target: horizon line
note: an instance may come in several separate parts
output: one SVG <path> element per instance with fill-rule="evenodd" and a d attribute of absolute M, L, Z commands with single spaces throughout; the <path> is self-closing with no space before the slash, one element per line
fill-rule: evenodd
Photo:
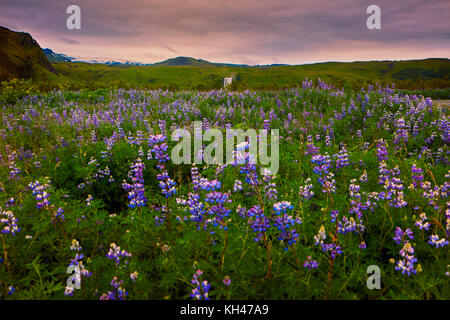
<path fill-rule="evenodd" d="M 395 62 L 408 61 L 433 60 L 450 60 L 450 58 L 444 57 L 429 57 L 425 58 L 403 59 L 385 59 L 363 60 L 340 61 L 336 60 L 332 60 L 308 62 L 294 64 L 284 63 L 283 62 L 268 64 L 251 64 L 232 62 L 215 62 L 203 59 L 204 58 L 196 58 L 188 56 L 178 55 L 180 56 L 174 56 L 161 61 L 151 62 L 145 62 L 130 60 L 132 59 L 121 58 L 91 57 L 84 57 L 86 58 L 79 57 L 75 58 L 69 56 L 64 53 L 59 53 L 55 52 L 50 48 L 41 48 L 44 49 L 50 49 L 56 54 L 64 55 L 66 57 L 75 60 L 69 62 L 74 63 L 103 64 L 110 62 L 116 62 L 120 64 L 124 64 L 128 63 L 133 64 L 141 64 L 142 66 L 159 64 L 167 61 L 176 59 L 181 58 L 186 58 L 195 60 L 200 62 L 204 62 L 212 64 L 217 64 L 254 67 L 265 66 L 297 66 L 318 64 L 331 63 L 344 63 L 367 62 Z M 104 62 L 98 61 L 96 60 L 99 59 L 104 60 Z M 118 60 L 123 60 L 123 62 L 117 61 Z"/>

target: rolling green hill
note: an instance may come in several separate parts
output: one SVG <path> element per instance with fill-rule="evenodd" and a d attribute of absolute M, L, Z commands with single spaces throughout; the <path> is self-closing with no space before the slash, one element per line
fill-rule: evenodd
<path fill-rule="evenodd" d="M 450 87 L 450 59 L 434 59 L 399 61 L 380 61 L 344 63 L 338 62 L 332 62 L 293 66 L 230 66 L 210 63 L 203 60 L 197 60 L 190 58 L 189 65 L 174 65 L 165 63 L 146 66 L 109 66 L 101 64 L 73 63 L 57 63 L 53 64 L 58 73 L 69 79 L 84 82 L 98 82 L 115 85 L 132 87 L 136 86 L 154 88 L 171 86 L 182 89 L 196 88 L 203 89 L 220 86 L 224 77 L 233 76 L 235 84 L 255 88 L 294 86 L 300 84 L 305 78 L 314 79 L 320 78 L 341 87 L 349 83 L 375 84 L 377 82 L 390 83 L 394 82 L 406 88 L 437 87 Z"/>
<path fill-rule="evenodd" d="M 206 66 L 211 65 L 213 64 L 205 60 L 200 59 L 196 59 L 189 57 L 177 57 L 175 58 L 168 59 L 162 62 L 156 63 L 153 65 L 160 66 Z"/>
<path fill-rule="evenodd" d="M 249 65 L 241 64 L 219 63 L 215 63 L 200 59 L 196 59 L 189 57 L 178 57 L 174 58 L 168 59 L 162 62 L 154 63 L 153 66 L 206 66 L 227 67 L 250 67 Z"/>

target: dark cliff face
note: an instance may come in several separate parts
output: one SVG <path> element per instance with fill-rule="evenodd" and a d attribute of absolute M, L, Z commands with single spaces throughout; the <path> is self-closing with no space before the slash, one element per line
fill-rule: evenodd
<path fill-rule="evenodd" d="M 30 34 L 21 32 L 15 32 L 3 27 L 0 27 L 0 80 L 9 80 L 13 78 L 33 78 L 38 76 L 38 73 L 44 69 L 56 74 L 56 71 L 51 64 L 36 41 L 32 38 Z"/>

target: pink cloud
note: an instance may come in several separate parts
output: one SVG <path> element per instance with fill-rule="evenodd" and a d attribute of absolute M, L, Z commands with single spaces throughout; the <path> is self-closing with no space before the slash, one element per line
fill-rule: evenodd
<path fill-rule="evenodd" d="M 226 1 L 174 0 L 103 0 L 99 1 L 77 0 L 82 12 L 82 30 L 69 30 L 65 28 L 66 8 L 73 1 L 63 0 L 53 0 L 32 2 L 25 0 L 3 0 L 0 4 L 0 20 L 5 27 L 13 26 L 31 34 L 41 45 L 70 56 L 91 57 L 103 56 L 112 59 L 127 59 L 145 62 L 155 62 L 178 55 L 194 57 L 219 62 L 258 64 L 283 63 L 296 64 L 334 60 L 343 61 L 385 59 L 402 59 L 436 57 L 449 57 L 450 47 L 450 2 L 443 0 L 423 1 L 419 0 L 377 1 L 382 10 L 382 30 L 367 30 L 365 23 L 367 16 L 365 11 L 371 0 L 319 0 L 315 1 L 285 0 L 230 0 Z"/>

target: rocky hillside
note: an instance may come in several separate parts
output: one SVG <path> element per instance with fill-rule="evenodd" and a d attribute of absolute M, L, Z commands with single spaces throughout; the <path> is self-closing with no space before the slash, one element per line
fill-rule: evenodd
<path fill-rule="evenodd" d="M 57 73 L 49 61 L 38 43 L 34 40 L 30 34 L 22 32 L 15 32 L 3 27 L 0 27 L 0 81 L 13 79 L 14 78 L 26 78 L 45 79 L 57 74 Z"/>

